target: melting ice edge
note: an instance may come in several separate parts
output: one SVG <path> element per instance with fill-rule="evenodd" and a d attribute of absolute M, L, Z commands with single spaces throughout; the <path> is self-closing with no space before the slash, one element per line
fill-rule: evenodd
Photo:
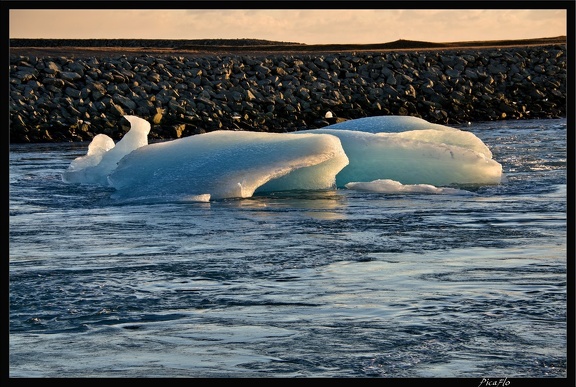
<path fill-rule="evenodd" d="M 148 144 L 150 123 L 136 116 L 126 115 L 131 128 L 117 144 L 106 134 L 97 134 L 88 147 L 87 155 L 74 159 L 62 177 L 64 182 L 75 184 L 89 184 L 115 188 L 112 198 L 122 200 L 169 200 L 207 202 L 211 200 L 252 197 L 255 193 L 295 190 L 348 189 L 385 193 L 473 194 L 457 187 L 464 185 L 494 185 L 506 181 L 500 164 L 494 160 L 488 147 L 473 133 L 407 116 L 382 116 L 354 119 L 317 129 L 285 133 L 269 133 L 221 130 L 159 143 Z"/>

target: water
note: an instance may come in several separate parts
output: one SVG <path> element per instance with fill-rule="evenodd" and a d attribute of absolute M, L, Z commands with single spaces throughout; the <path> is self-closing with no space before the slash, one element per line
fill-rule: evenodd
<path fill-rule="evenodd" d="M 468 128 L 488 145 L 509 179 L 499 186 L 467 187 L 477 195 L 378 194 L 348 190 L 279 193 L 205 203 L 118 204 L 110 199 L 111 189 L 68 185 L 60 177 L 73 159 L 86 153 L 87 144 L 12 145 L 10 151 L 9 290 L 10 310 L 9 372 L 11 377 L 456 377 L 488 378 L 492 377 L 563 378 L 567 376 L 566 119 L 477 123 Z"/>

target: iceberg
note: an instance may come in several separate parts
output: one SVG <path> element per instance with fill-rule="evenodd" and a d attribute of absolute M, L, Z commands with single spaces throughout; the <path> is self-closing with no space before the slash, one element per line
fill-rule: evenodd
<path fill-rule="evenodd" d="M 439 124 L 431 123 L 421 118 L 409 116 L 373 116 L 349 120 L 327 126 L 323 129 L 338 129 L 358 131 L 373 133 L 378 133 L 382 132 L 393 133 L 403 132 L 413 130 L 431 129 L 443 131 L 453 131 L 458 130 L 453 128 Z"/>
<path fill-rule="evenodd" d="M 126 134 L 116 145 L 113 139 L 104 134 L 99 134 L 95 136 L 89 145 L 87 154 L 72 161 L 71 166 L 63 173 L 63 181 L 70 183 L 77 183 L 107 185 L 108 176 L 116 169 L 118 163 L 121 159 L 132 151 L 148 144 L 148 136 L 151 126 L 147 121 L 135 116 L 127 115 L 123 117 L 128 120 L 131 126 L 130 130 Z"/>
<path fill-rule="evenodd" d="M 292 190 L 351 189 L 384 193 L 397 192 L 446 193 L 460 194 L 457 189 L 434 187 L 443 185 L 498 184 L 503 180 L 502 166 L 494 160 L 488 147 L 474 134 L 412 117 L 391 116 L 373 117 L 351 120 L 320 129 L 306 130 L 290 133 L 269 133 L 221 130 L 164 142 L 148 144 L 149 122 L 135 116 L 124 116 L 131 124 L 131 130 L 117 143 L 104 134 L 97 135 L 89 145 L 87 154 L 72 161 L 62 177 L 65 182 L 80 184 L 95 184 L 114 188 L 113 198 L 124 200 L 175 200 L 205 202 L 212 200 L 249 197 L 257 193 Z"/>
<path fill-rule="evenodd" d="M 337 136 L 310 134 L 302 136 L 291 134 L 224 131 L 215 131 L 204 134 L 140 147 L 124 157 L 108 178 L 110 185 L 116 189 L 114 198 L 144 198 L 152 196 L 171 197 L 175 199 L 209 194 L 211 199 L 241 198 L 251 197 L 255 192 L 304 189 L 313 190 L 335 188 L 335 176 L 349 162 Z"/>
<path fill-rule="evenodd" d="M 337 176 L 337 186 L 342 187 L 351 182 L 367 182 L 383 179 L 394 180 L 403 184 L 457 185 L 468 184 L 497 184 L 503 182 L 502 165 L 492 159 L 492 153 L 484 143 L 472 133 L 441 125 L 428 123 L 424 120 L 415 117 L 393 116 L 381 116 L 352 120 L 318 129 L 296 132 L 303 133 L 329 134 L 339 137 L 350 162 Z"/>
<path fill-rule="evenodd" d="M 402 194 L 406 193 L 419 194 L 438 194 L 461 195 L 470 196 L 475 194 L 469 191 L 455 188 L 440 188 L 427 184 L 419 184 L 405 185 L 393 180 L 387 179 L 380 179 L 369 182 L 352 182 L 345 185 L 347 189 L 388 194 Z"/>

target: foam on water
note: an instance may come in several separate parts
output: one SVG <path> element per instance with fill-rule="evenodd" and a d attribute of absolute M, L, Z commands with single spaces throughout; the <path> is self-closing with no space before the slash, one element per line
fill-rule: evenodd
<path fill-rule="evenodd" d="M 472 133 L 428 122 L 415 117 L 393 116 L 372 117 L 346 121 L 320 129 L 299 131 L 294 133 L 273 133 L 217 131 L 149 145 L 147 139 L 150 128 L 149 122 L 134 116 L 125 116 L 131 125 L 131 129 L 117 145 L 106 135 L 97 135 L 89 146 L 87 155 L 75 159 L 62 177 L 68 183 L 96 184 L 115 188 L 114 199 L 157 198 L 192 201 L 207 201 L 216 199 L 249 197 L 258 192 L 297 190 L 313 190 L 337 188 L 359 189 L 385 193 L 414 191 L 453 194 L 460 190 L 440 189 L 434 186 L 461 184 L 499 184 L 503 181 L 502 166 L 492 158 L 492 153 L 484 143 Z"/>

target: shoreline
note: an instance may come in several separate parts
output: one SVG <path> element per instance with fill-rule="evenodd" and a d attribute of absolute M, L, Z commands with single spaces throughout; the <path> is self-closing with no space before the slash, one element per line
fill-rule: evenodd
<path fill-rule="evenodd" d="M 10 143 L 89 141 L 97 134 L 104 133 L 118 141 L 130 127 L 122 115 L 134 114 L 152 123 L 151 140 L 171 139 L 217 130 L 244 130 L 280 132 L 319 128 L 334 123 L 323 116 L 329 110 L 338 121 L 376 115 L 409 115 L 422 118 L 430 122 L 450 125 L 471 121 L 566 117 L 566 43 L 561 43 L 529 45 L 526 41 L 511 46 L 411 47 L 403 40 L 401 48 L 340 51 L 314 51 L 327 46 L 290 45 L 291 51 L 272 51 L 271 46 L 245 47 L 204 47 L 200 50 L 157 47 L 10 47 Z"/>

